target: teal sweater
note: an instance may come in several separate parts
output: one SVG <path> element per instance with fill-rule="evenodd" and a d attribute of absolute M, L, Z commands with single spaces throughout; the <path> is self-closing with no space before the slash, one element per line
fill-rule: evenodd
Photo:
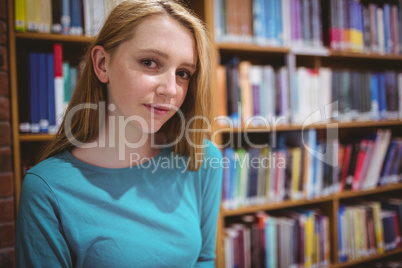
<path fill-rule="evenodd" d="M 87 164 L 77 159 L 68 151 L 40 163 L 28 171 L 22 186 L 16 228 L 16 255 L 17 267 L 166 267 L 213 267 L 215 258 L 215 246 L 216 224 L 219 207 L 222 179 L 221 152 L 209 141 L 203 164 L 197 173 L 189 171 L 184 168 L 185 157 L 175 157 L 170 148 L 165 148 L 158 156 L 147 162 L 130 168 L 108 169 Z"/>

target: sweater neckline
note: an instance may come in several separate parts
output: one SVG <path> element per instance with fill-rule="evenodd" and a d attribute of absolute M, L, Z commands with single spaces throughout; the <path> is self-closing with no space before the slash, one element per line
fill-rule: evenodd
<path fill-rule="evenodd" d="M 171 147 L 164 147 L 159 154 L 152 158 L 150 158 L 147 161 L 137 165 L 133 165 L 128 167 L 116 168 L 109 168 L 93 165 L 82 161 L 77 158 L 73 155 L 72 154 L 70 150 L 67 150 L 62 153 L 61 156 L 73 164 L 84 168 L 100 172 L 104 172 L 109 173 L 129 171 L 142 169 L 145 170 L 150 168 L 154 168 L 156 163 L 159 163 L 161 157 L 167 157 L 168 155 L 171 151 Z"/>

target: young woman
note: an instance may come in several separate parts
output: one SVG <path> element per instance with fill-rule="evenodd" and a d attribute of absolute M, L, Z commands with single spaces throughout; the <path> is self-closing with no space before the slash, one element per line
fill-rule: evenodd
<path fill-rule="evenodd" d="M 205 29 L 200 20 L 177 2 L 164 0 L 136 0 L 123 2 L 111 12 L 98 36 L 88 50 L 84 68 L 56 138 L 43 152 L 41 162 L 28 171 L 22 186 L 17 220 L 16 251 L 17 267 L 214 267 L 216 223 L 220 200 L 222 169 L 220 163 L 222 154 L 206 137 L 210 115 L 210 75 L 211 53 Z"/>

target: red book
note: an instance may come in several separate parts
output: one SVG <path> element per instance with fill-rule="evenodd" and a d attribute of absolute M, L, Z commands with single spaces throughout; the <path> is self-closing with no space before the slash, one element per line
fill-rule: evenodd
<path fill-rule="evenodd" d="M 366 156 L 368 141 L 366 140 L 362 140 L 359 147 L 359 151 L 358 153 L 356 165 L 354 177 L 352 186 L 352 190 L 355 191 L 359 190 L 359 188 L 361 177 L 363 164 Z"/>
<path fill-rule="evenodd" d="M 55 43 L 54 46 L 54 61 L 55 73 L 55 77 L 62 77 L 63 75 L 63 66 L 62 68 L 63 62 L 63 57 L 62 48 L 62 44 L 58 43 Z"/>
<path fill-rule="evenodd" d="M 397 248 L 400 247 L 401 243 L 400 229 L 399 228 L 398 214 L 396 211 L 393 215 L 394 220 L 395 234 L 395 243 Z"/>
<path fill-rule="evenodd" d="M 344 190 L 345 188 L 346 180 L 349 167 L 350 159 L 352 150 L 352 146 L 351 144 L 347 144 L 345 149 L 344 156 L 342 164 L 341 178 L 340 182 L 341 182 L 340 188 L 340 192 Z"/>

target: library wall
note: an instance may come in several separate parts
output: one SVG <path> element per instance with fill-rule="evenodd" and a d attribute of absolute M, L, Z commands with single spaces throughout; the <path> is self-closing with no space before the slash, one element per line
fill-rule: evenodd
<path fill-rule="evenodd" d="M 14 245 L 15 239 L 14 235 L 15 231 L 14 186 L 12 167 L 12 155 L 11 151 L 12 143 L 11 139 L 10 110 L 9 78 L 8 61 L 8 23 L 6 10 L 7 10 L 7 0 L 0 0 L 0 267 L 14 267 Z"/>

